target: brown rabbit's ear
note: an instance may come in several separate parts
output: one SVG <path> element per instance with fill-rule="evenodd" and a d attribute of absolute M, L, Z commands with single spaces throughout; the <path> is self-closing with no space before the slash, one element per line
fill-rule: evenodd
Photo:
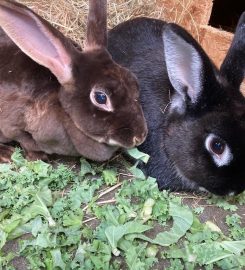
<path fill-rule="evenodd" d="M 89 0 L 89 8 L 87 26 L 87 30 L 86 39 L 84 45 L 84 49 L 85 51 L 92 50 L 100 48 L 104 48 L 107 47 L 107 0 Z"/>
<path fill-rule="evenodd" d="M 36 62 L 48 68 L 57 78 L 60 83 L 63 84 L 70 82 L 72 79 L 71 56 L 71 51 L 66 48 L 64 44 L 67 44 L 65 37 L 48 23 L 36 14 L 26 7 L 20 4 L 8 1 L 0 1 L 0 25 L 6 33 L 22 51 Z"/>

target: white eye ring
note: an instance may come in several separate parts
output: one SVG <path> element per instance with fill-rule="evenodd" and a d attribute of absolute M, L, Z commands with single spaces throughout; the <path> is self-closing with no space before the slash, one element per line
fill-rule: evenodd
<path fill-rule="evenodd" d="M 93 104 L 100 109 L 105 111 L 112 112 L 114 110 L 110 100 L 110 98 L 105 92 L 103 89 L 96 87 L 95 87 L 91 90 L 90 95 L 90 99 Z"/>
<path fill-rule="evenodd" d="M 220 138 L 214 134 L 209 134 L 206 139 L 205 142 L 205 147 L 212 157 L 217 167 L 227 166 L 230 164 L 233 159 L 233 155 L 229 146 Z M 213 141 L 215 141 L 222 142 L 224 144 L 222 146 L 223 148 L 220 154 L 215 152 L 212 148 Z"/>

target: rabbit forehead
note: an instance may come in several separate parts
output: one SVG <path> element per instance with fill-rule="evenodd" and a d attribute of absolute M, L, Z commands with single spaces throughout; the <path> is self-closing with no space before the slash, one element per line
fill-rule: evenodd
<path fill-rule="evenodd" d="M 180 148 L 192 147 L 193 148 L 203 148 L 203 143 L 206 138 L 207 134 L 213 134 L 219 137 L 225 141 L 233 151 L 234 147 L 234 155 L 237 151 L 237 153 L 245 152 L 245 119 L 239 119 L 235 117 L 229 112 L 212 111 L 212 112 L 207 113 L 202 116 L 194 118 L 195 117 L 184 117 L 180 120 L 175 119 L 171 120 L 168 124 L 168 140 L 170 140 L 174 143 L 176 142 Z M 182 138 L 188 138 L 184 143 Z M 177 141 L 181 139 L 183 145 Z"/>
<path fill-rule="evenodd" d="M 105 88 L 108 94 L 115 94 L 118 96 L 133 99 L 137 98 L 139 94 L 138 84 L 135 76 L 125 68 L 122 67 L 116 64 L 105 50 L 99 50 L 96 52 L 86 53 L 81 55 L 81 57 L 77 59 L 73 69 L 75 73 L 74 77 L 75 79 L 75 86 L 79 89 L 84 92 L 88 91 L 89 92 L 95 87 Z"/>

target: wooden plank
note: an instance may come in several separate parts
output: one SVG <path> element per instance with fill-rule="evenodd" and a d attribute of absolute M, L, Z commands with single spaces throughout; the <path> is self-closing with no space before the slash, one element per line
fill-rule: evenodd
<path fill-rule="evenodd" d="M 182 26 L 192 33 L 194 37 L 199 40 L 198 25 L 207 25 L 209 21 L 211 15 L 213 4 L 213 0 L 157 0 L 158 6 L 162 8 L 162 19 L 171 22 L 175 22 Z"/>
<path fill-rule="evenodd" d="M 217 67 L 220 67 L 226 55 L 229 48 L 234 35 L 232 33 L 228 32 L 209 26 L 205 25 L 201 25 L 200 27 L 199 25 L 200 41 L 201 45 Z M 240 89 L 245 96 L 245 79 Z"/>

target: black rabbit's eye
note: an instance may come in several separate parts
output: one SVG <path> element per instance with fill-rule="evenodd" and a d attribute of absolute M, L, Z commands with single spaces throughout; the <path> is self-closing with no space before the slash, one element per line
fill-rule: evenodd
<path fill-rule="evenodd" d="M 229 166 L 233 159 L 233 155 L 232 150 L 225 140 L 224 140 L 218 136 L 212 133 L 211 133 L 206 137 L 205 142 L 205 146 L 206 150 L 210 153 L 212 158 L 214 162 L 217 167 Z"/>
<path fill-rule="evenodd" d="M 225 143 L 219 139 L 217 138 L 213 138 L 210 143 L 210 148 L 212 151 L 214 153 L 218 155 L 222 155 L 224 153 L 225 147 Z"/>
<path fill-rule="evenodd" d="M 107 102 L 107 97 L 105 93 L 97 91 L 97 92 L 94 93 L 94 96 L 97 103 L 103 105 L 101 104 L 106 104 Z"/>

